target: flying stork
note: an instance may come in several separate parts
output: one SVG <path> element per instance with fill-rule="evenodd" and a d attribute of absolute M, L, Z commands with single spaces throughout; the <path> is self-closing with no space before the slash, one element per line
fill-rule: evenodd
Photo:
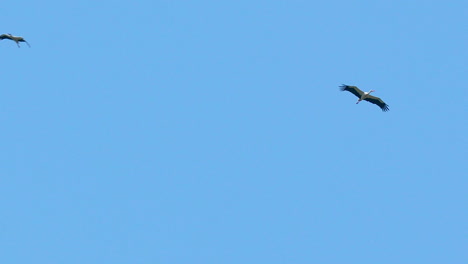
<path fill-rule="evenodd" d="M 18 36 L 13 36 L 13 35 L 9 33 L 10 34 L 1 34 L 0 36 L 0 40 L 7 39 L 9 39 L 16 42 L 17 46 L 20 47 L 19 42 L 25 42 L 30 48 L 30 44 L 22 37 Z"/>
<path fill-rule="evenodd" d="M 342 91 L 346 91 L 350 92 L 359 98 L 357 102 L 356 103 L 357 105 L 360 101 L 364 100 L 374 104 L 380 107 L 384 112 L 389 110 L 388 105 L 384 102 L 378 97 L 376 97 L 369 94 L 373 92 L 376 90 L 370 90 L 369 92 L 365 92 L 361 91 L 358 87 L 354 86 L 344 85 L 344 84 L 340 86 L 341 90 Z"/>

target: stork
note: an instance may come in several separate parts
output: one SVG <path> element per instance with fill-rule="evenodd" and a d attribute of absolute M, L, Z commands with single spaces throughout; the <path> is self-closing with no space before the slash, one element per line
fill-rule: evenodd
<path fill-rule="evenodd" d="M 30 48 L 30 44 L 22 37 L 18 36 L 13 36 L 13 35 L 9 33 L 10 34 L 1 34 L 0 36 L 0 40 L 7 39 L 9 39 L 15 42 L 16 42 L 17 46 L 20 47 L 19 42 L 25 42 Z"/>
<path fill-rule="evenodd" d="M 344 84 L 340 86 L 341 90 L 342 91 L 346 91 L 350 92 L 356 96 L 358 97 L 358 101 L 355 103 L 357 104 L 363 100 L 367 101 L 376 105 L 380 107 L 384 112 L 389 110 L 388 105 L 382 100 L 378 97 L 376 97 L 369 94 L 376 91 L 374 90 L 370 90 L 369 92 L 365 92 L 361 91 L 358 87 L 354 86 L 344 85 Z"/>

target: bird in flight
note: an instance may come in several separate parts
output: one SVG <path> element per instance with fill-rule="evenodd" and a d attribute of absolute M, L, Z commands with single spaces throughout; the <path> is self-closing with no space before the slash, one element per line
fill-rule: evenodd
<path fill-rule="evenodd" d="M 30 44 L 22 37 L 18 36 L 14 36 L 11 34 L 1 34 L 0 36 L 0 40 L 7 39 L 9 39 L 15 42 L 16 42 L 17 46 L 20 47 L 19 42 L 25 42 L 30 48 Z"/>
<path fill-rule="evenodd" d="M 356 96 L 357 98 L 358 96 L 358 101 L 355 103 L 357 104 L 363 100 L 367 101 L 378 106 L 385 112 L 385 111 L 389 111 L 389 107 L 388 106 L 383 100 L 378 97 L 376 97 L 369 94 L 373 92 L 376 90 L 371 90 L 368 92 L 364 92 L 357 87 L 355 86 L 344 85 L 344 84 L 340 86 L 340 90 L 342 91 L 346 91 L 350 92 Z"/>

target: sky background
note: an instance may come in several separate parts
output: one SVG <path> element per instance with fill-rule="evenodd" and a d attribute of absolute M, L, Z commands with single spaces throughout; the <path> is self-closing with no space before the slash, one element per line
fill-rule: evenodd
<path fill-rule="evenodd" d="M 360 263 L 468 263 L 467 169 L 468 132 L 467 119 L 468 3 L 464 1 L 399 0 L 385 1 L 244 1 L 89 1 L 15 1 L 2 3 L 1 32 L 23 36 L 32 46 L 1 40 L 0 153 L 0 262 L 28 264 L 137 263 Z M 357 86 L 366 91 L 373 89 L 391 108 L 386 113 L 366 101 L 356 106 L 356 97 L 337 88 L 343 83 Z"/>

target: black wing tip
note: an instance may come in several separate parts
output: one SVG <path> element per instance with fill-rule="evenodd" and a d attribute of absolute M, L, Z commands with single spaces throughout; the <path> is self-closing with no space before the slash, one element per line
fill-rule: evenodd
<path fill-rule="evenodd" d="M 348 85 L 342 84 L 343 85 L 339 86 L 341 91 L 345 91 L 348 87 Z"/>
<path fill-rule="evenodd" d="M 383 112 L 385 112 L 389 111 L 389 106 L 386 104 L 381 107 L 381 108 Z"/>

